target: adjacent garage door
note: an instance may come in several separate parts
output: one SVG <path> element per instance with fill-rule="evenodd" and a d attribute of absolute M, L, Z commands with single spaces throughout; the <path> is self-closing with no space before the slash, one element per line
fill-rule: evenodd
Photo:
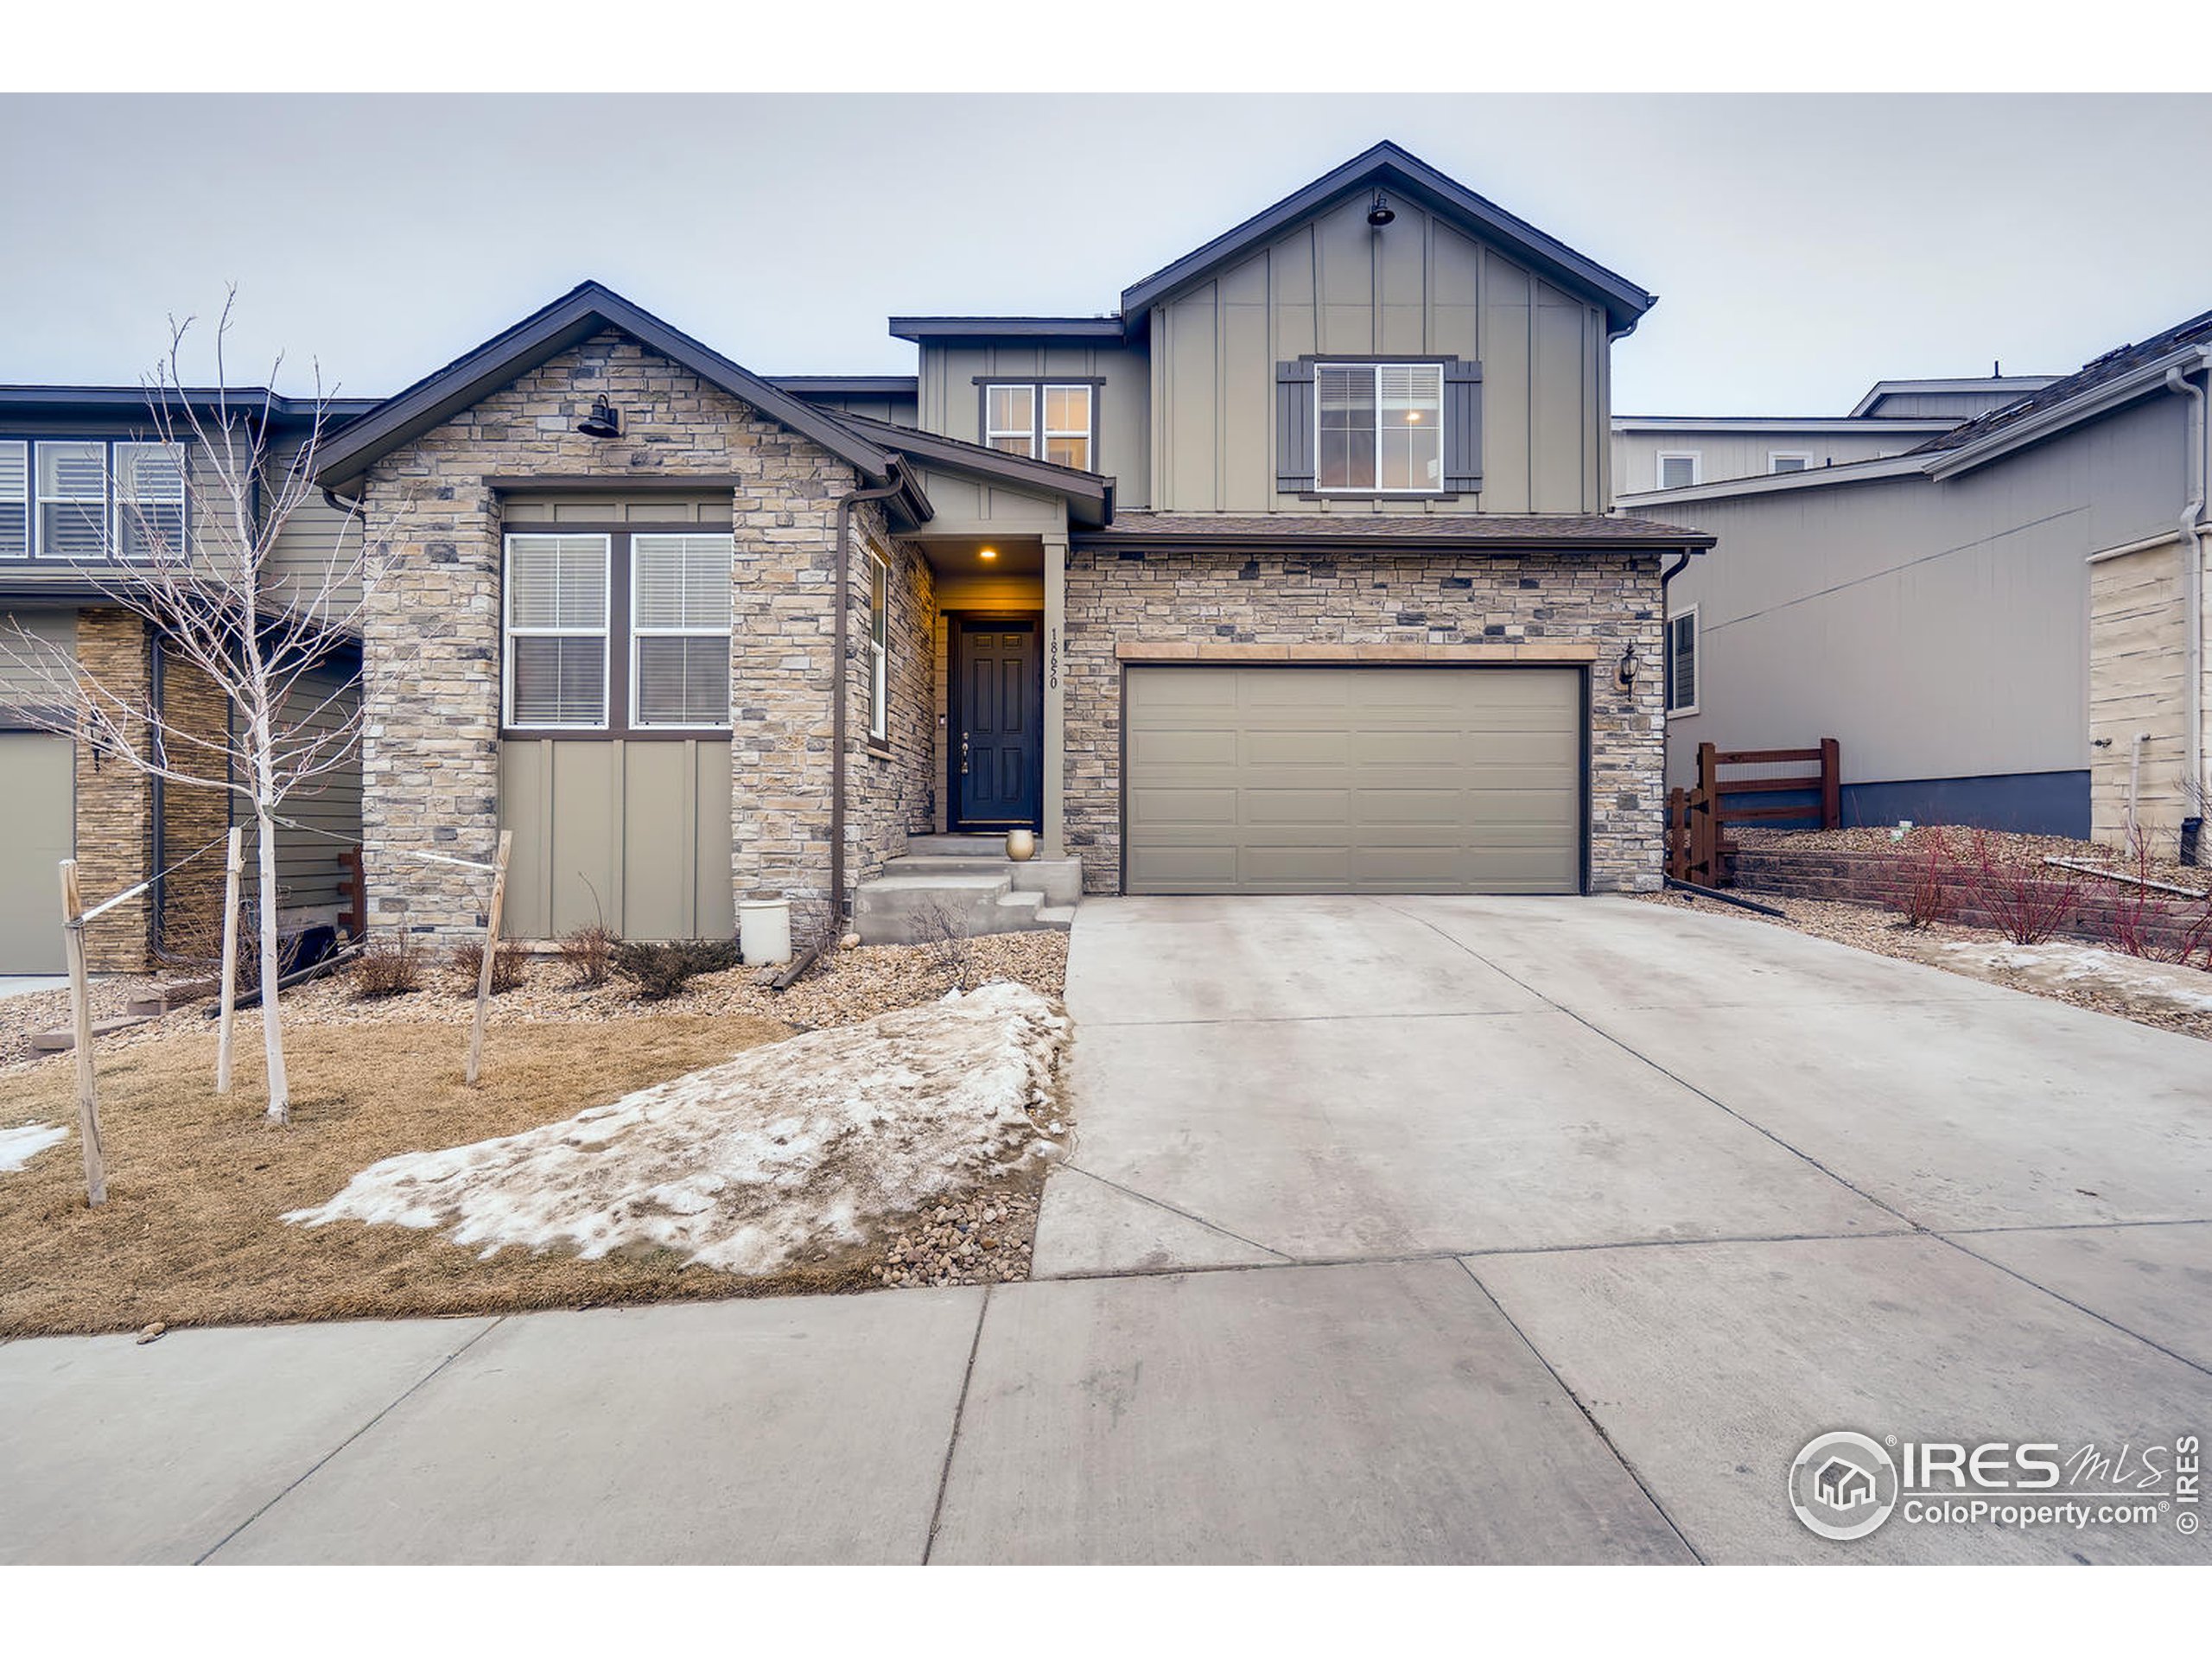
<path fill-rule="evenodd" d="M 73 749 L 68 741 L 43 734 L 0 732 L 0 777 L 6 779 L 8 804 L 0 813 L 0 974 L 54 974 L 64 970 L 58 863 L 73 855 Z"/>
<path fill-rule="evenodd" d="M 1582 672 L 1557 668 L 1159 666 L 1128 669 L 1125 713 L 1126 890 L 1134 893 L 1570 893 L 1580 890 L 1582 863 Z"/>

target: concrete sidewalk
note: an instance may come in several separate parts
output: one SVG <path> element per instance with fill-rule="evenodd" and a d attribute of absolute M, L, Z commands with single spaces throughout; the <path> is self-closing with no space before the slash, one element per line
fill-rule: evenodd
<path fill-rule="evenodd" d="M 1789 1460 L 1817 1432 L 2144 1447 L 2212 1427 L 2212 1065 L 2202 1043 L 1757 925 L 1618 901 L 1091 900 L 1076 925 L 1073 1161 L 1050 1182 L 1028 1284 L 470 1319 L 30 1340 L 0 1345 L 0 1560 L 158 1561 L 2207 1561 L 2206 1541 L 2170 1523 L 2052 1529 L 1890 1524 L 1859 1542 L 1828 1543 L 1800 1527 L 1784 1497 Z"/>

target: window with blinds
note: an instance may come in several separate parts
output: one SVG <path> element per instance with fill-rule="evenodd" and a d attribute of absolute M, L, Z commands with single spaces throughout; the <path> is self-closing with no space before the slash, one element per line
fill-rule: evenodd
<path fill-rule="evenodd" d="M 988 447 L 1007 453 L 1048 461 L 1054 464 L 1087 471 L 1091 467 L 1094 427 L 1094 387 L 1090 384 L 1038 383 L 995 383 L 983 386 L 983 439 Z"/>
<path fill-rule="evenodd" d="M 0 442 L 0 558 L 22 559 L 29 557 L 30 529 L 29 445 L 22 442 Z"/>
<path fill-rule="evenodd" d="M 109 542 L 107 484 L 108 445 L 101 441 L 67 442 L 39 442 L 36 446 L 37 556 L 64 562 L 99 562 L 106 558 Z"/>
<path fill-rule="evenodd" d="M 607 723 L 611 538 L 605 535 L 516 534 L 506 537 L 506 725 L 515 728 L 604 728 Z"/>
<path fill-rule="evenodd" d="M 185 473 L 182 451 L 178 445 L 156 442 L 118 442 L 113 446 L 114 522 L 112 545 L 119 556 L 127 559 L 174 559 L 185 550 Z"/>
<path fill-rule="evenodd" d="M 1320 491 L 1441 493 L 1444 490 L 1444 374 L 1441 364 L 1320 364 L 1314 368 L 1315 482 Z"/>
<path fill-rule="evenodd" d="M 1693 607 L 1669 619 L 1668 626 L 1668 643 L 1666 672 L 1666 707 L 1669 713 L 1695 713 L 1698 697 L 1697 664 L 1698 612 Z"/>
<path fill-rule="evenodd" d="M 887 672 L 888 622 L 887 589 L 888 572 L 885 562 L 872 553 L 868 555 L 868 618 L 867 633 L 870 678 L 868 736 L 876 742 L 888 741 Z"/>
<path fill-rule="evenodd" d="M 729 724 L 733 537 L 724 534 L 638 534 L 632 538 L 632 725 L 638 727 L 723 728 Z"/>

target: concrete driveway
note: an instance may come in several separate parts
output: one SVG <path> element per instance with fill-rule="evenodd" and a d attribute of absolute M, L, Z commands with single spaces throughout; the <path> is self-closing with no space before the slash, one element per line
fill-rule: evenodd
<path fill-rule="evenodd" d="M 1847 1427 L 1905 1442 L 2031 1440 L 2138 1452 L 2212 1428 L 2212 1052 L 2202 1043 L 1742 920 L 1614 900 L 1310 899 L 1087 901 L 1071 957 L 1073 1150 L 1046 1190 L 1033 1281 L 1011 1287 L 430 1322 L 34 1341 L 0 1345 L 0 1559 L 261 1560 L 2207 1560 L 2172 1508 L 2144 1525 L 1888 1524 L 1858 1542 L 1828 1542 L 1799 1526 L 1784 1497 L 1790 1460 L 1815 1433 Z"/>

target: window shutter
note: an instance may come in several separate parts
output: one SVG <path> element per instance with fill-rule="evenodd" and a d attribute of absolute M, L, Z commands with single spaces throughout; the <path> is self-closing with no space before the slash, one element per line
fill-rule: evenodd
<path fill-rule="evenodd" d="M 1314 365 L 1310 361 L 1278 362 L 1276 371 L 1277 409 L 1277 491 L 1285 493 L 1304 493 L 1314 489 Z"/>
<path fill-rule="evenodd" d="M 1481 364 L 1455 359 L 1444 364 L 1445 491 L 1451 493 L 1477 493 L 1482 488 Z"/>

